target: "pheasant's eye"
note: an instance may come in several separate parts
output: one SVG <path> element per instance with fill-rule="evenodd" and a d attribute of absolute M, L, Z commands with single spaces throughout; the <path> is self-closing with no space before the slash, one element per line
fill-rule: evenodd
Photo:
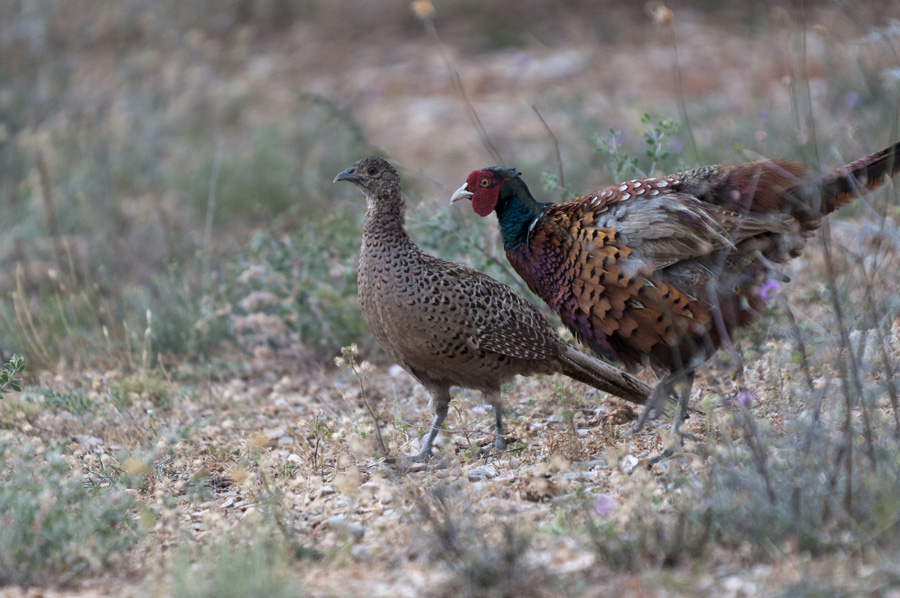
<path fill-rule="evenodd" d="M 489 178 L 488 177 L 484 177 L 480 179 L 479 183 L 481 187 L 487 187 L 489 186 L 491 182 Z"/>
<path fill-rule="evenodd" d="M 377 170 L 374 166 L 370 166 L 367 170 L 367 174 L 370 176 L 374 176 L 377 172 Z"/>

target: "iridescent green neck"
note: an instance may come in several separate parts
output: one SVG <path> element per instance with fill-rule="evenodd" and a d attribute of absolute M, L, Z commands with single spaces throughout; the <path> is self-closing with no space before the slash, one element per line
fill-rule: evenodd
<path fill-rule="evenodd" d="M 501 231 L 501 235 L 506 251 L 512 251 L 518 249 L 527 239 L 530 227 L 543 211 L 544 205 L 537 202 L 533 197 L 524 182 L 518 177 L 504 183 L 501 189 L 496 209 Z"/>

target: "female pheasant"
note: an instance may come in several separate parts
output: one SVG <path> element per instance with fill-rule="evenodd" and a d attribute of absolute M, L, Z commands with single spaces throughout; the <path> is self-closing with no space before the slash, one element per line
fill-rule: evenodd
<path fill-rule="evenodd" d="M 368 199 L 358 271 L 360 309 L 369 328 L 385 352 L 430 391 L 435 415 L 417 460 L 427 459 L 431 454 L 433 442 L 447 414 L 453 385 L 482 391 L 493 408 L 496 428 L 495 447 L 504 449 L 500 403 L 501 385 L 518 375 L 559 373 L 641 405 L 652 390 L 646 384 L 564 342 L 536 307 L 507 286 L 475 270 L 424 253 L 411 241 L 404 229 L 404 202 L 400 192 L 400 178 L 390 164 L 381 158 L 371 157 L 363 159 L 337 175 L 333 182 L 348 181 L 357 185 Z"/>
<path fill-rule="evenodd" d="M 645 363 L 668 372 L 651 396 L 637 427 L 658 411 L 663 398 L 673 393 L 676 382 L 686 381 L 673 427 L 676 431 L 686 408 L 695 369 L 717 350 L 735 329 L 754 321 L 763 306 L 768 278 L 784 278 L 772 268 L 798 255 L 824 216 L 855 198 L 862 190 L 876 189 L 900 171 L 900 143 L 829 172 L 817 179 L 810 177 L 807 165 L 785 160 L 764 160 L 732 166 L 710 166 L 667 176 L 630 180 L 561 204 L 537 203 L 515 169 L 496 167 L 473 171 L 451 198 L 451 203 L 467 197 L 480 217 L 496 212 L 508 260 L 530 288 L 555 311 L 576 337 L 600 355 L 630 367 Z"/>

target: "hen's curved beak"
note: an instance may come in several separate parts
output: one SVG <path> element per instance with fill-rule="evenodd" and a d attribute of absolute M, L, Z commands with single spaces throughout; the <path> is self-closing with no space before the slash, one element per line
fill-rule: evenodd
<path fill-rule="evenodd" d="M 467 183 L 464 183 L 461 187 L 454 192 L 450 199 L 450 203 L 452 204 L 464 199 L 468 199 L 471 200 L 474 194 L 467 189 Z"/>
<path fill-rule="evenodd" d="M 359 180 L 359 177 L 356 171 L 356 167 L 351 167 L 336 175 L 333 181 L 333 183 L 340 181 L 348 181 L 355 182 Z"/>

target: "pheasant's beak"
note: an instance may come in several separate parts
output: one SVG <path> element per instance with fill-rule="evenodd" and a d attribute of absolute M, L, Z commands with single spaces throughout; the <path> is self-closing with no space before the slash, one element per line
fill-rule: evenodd
<path fill-rule="evenodd" d="M 467 189 L 467 183 L 464 183 L 461 187 L 454 192 L 450 199 L 450 203 L 452 204 L 463 199 L 467 199 L 471 200 L 474 194 Z"/>
<path fill-rule="evenodd" d="M 334 178 L 333 182 L 344 181 L 356 182 L 360 180 L 359 179 L 355 167 L 351 167 L 341 172 Z"/>

